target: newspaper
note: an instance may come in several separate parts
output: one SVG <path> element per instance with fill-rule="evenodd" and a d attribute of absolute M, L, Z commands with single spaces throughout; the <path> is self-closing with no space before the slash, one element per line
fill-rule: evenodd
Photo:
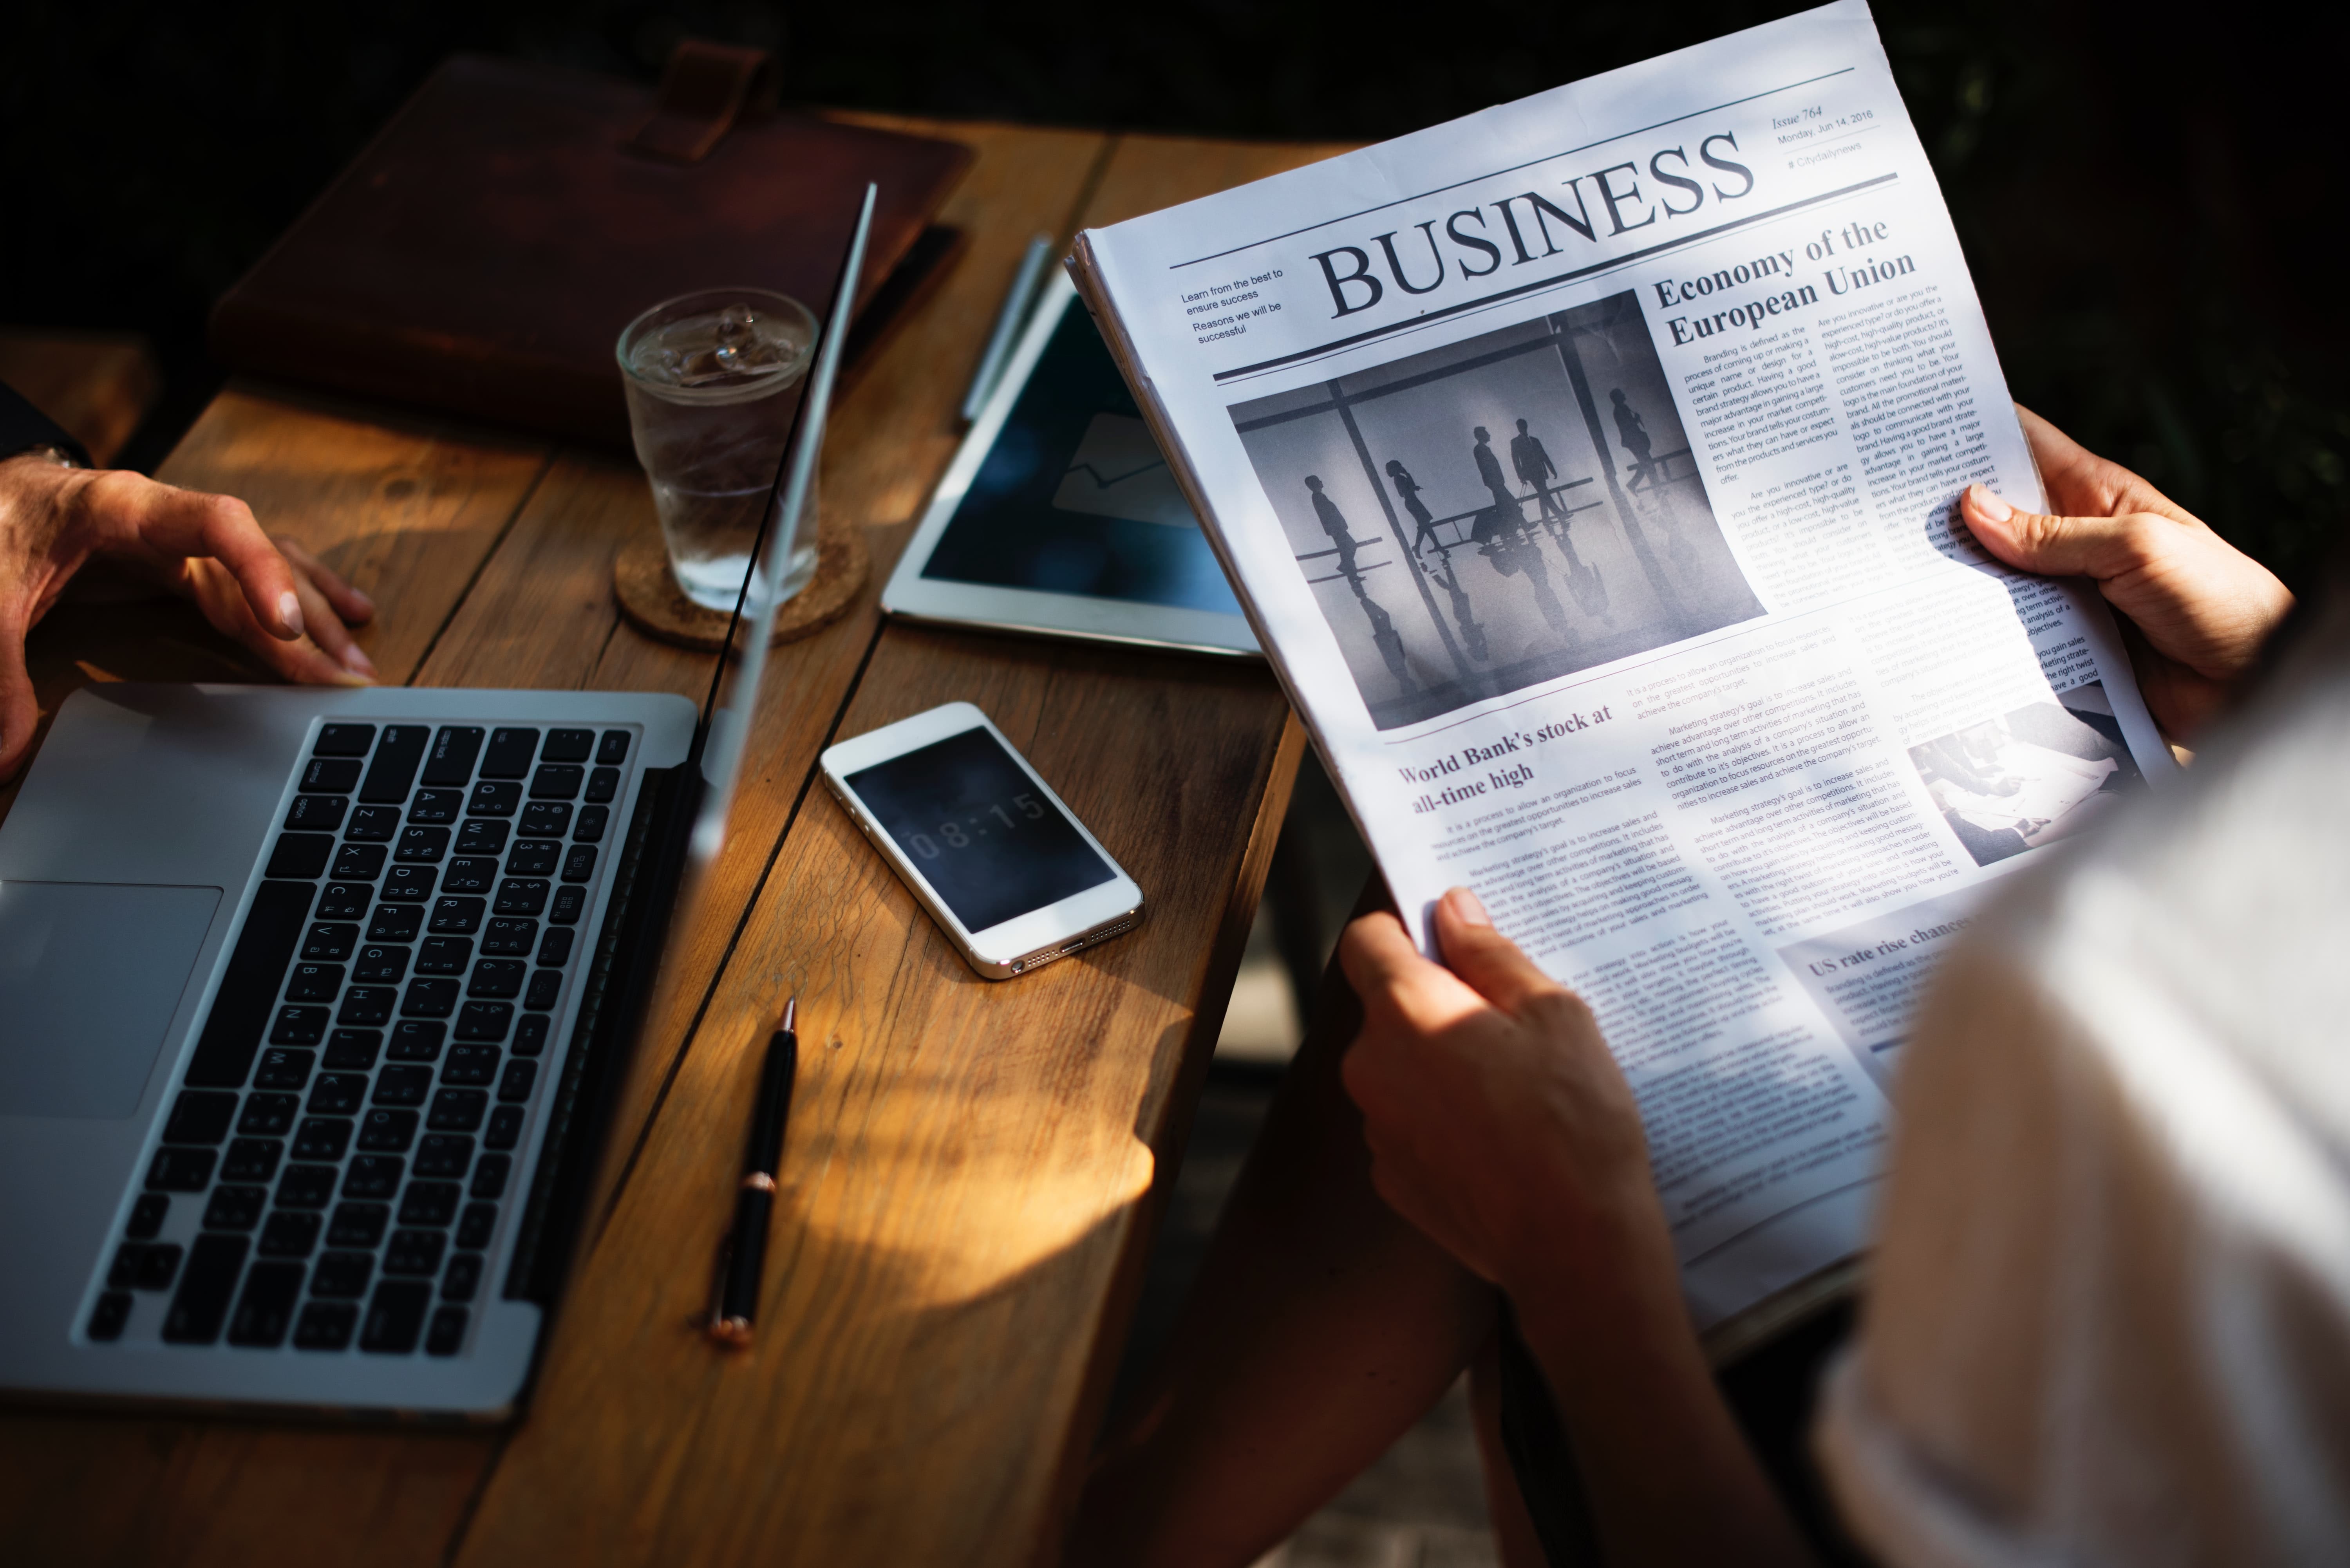
<path fill-rule="evenodd" d="M 2084 586 L 2015 576 L 1980 549 L 1954 512 L 1973 481 L 2038 511 L 2045 503 L 1950 222 L 1864 3 L 1847 0 L 1081 237 L 1070 267 L 1399 903 L 1421 929 L 1442 889 L 1465 883 L 1542 967 L 1589 1000 L 1638 1097 L 1693 1315 L 1712 1330 L 1857 1253 L 1887 1137 L 1887 1089 L 1921 981 L 1996 880 L 2171 768 L 2103 602 Z"/>

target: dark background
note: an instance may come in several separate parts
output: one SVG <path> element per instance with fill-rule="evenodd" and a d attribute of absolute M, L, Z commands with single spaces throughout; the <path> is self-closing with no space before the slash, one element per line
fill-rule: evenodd
<path fill-rule="evenodd" d="M 1725 0 L 1484 7 L 1319 0 L 804 5 L 524 0 L 272 0 L 215 6 L 16 0 L 0 57 L 0 322 L 144 330 L 162 357 L 166 400 L 129 457 L 153 463 L 219 384 L 202 346 L 205 312 L 442 57 L 460 48 L 513 55 L 650 80 L 682 32 L 780 47 L 787 99 L 920 112 L 1243 137 L 1371 139 L 1399 132 L 1804 8 Z M 2331 547 L 2350 482 L 2350 397 L 2334 365 L 2350 342 L 2342 299 L 2338 104 L 2345 28 L 2338 7 L 2121 4 L 2115 0 L 1886 0 L 1877 15 L 1912 116 L 1934 157 L 2015 393 L 2097 450 L 2132 465 L 2298 584 Z"/>

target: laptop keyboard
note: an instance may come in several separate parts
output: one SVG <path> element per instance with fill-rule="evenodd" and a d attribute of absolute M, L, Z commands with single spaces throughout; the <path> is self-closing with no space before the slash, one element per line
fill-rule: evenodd
<path fill-rule="evenodd" d="M 168 1345 L 452 1356 L 463 1348 L 501 1218 L 523 1185 L 515 1159 L 544 1091 L 550 1028 L 590 944 L 581 924 L 603 875 L 631 749 L 631 730 L 328 722 L 318 732 L 186 1075 L 114 1251 L 85 1332 L 95 1342 L 121 1341 L 138 1320 Z"/>

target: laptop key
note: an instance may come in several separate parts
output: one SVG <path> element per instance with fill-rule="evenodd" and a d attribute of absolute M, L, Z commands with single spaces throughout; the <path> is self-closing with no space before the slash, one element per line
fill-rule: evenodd
<path fill-rule="evenodd" d="M 571 954 L 576 933 L 571 928 L 550 928 L 539 948 L 536 961 L 540 965 L 559 967 L 567 963 Z"/>
<path fill-rule="evenodd" d="M 441 1023 L 411 1019 L 401 1021 L 391 1028 L 389 1058 L 393 1061 L 414 1061 L 430 1062 L 437 1059 L 445 1033 L 445 1025 Z"/>
<path fill-rule="evenodd" d="M 473 998 L 511 999 L 519 995 L 527 976 L 528 965 L 523 960 L 485 958 L 475 965 L 466 989 L 467 995 Z M 224 1129 L 226 1115 L 224 1111 L 222 1120 Z"/>
<path fill-rule="evenodd" d="M 163 1131 L 164 1143 L 192 1145 L 216 1145 L 225 1138 L 238 1102 L 235 1094 L 199 1090 L 182 1090 Z"/>
<path fill-rule="evenodd" d="M 471 961 L 473 943 L 464 938 L 428 938 L 417 951 L 416 964 L 418 974 L 446 975 L 462 975 Z"/>
<path fill-rule="evenodd" d="M 286 832 L 278 836 L 264 875 L 272 878 L 313 879 L 323 874 L 335 847 L 335 840 L 330 835 L 307 832 Z"/>
<path fill-rule="evenodd" d="M 442 875 L 442 887 L 443 894 L 487 894 L 493 888 L 498 873 L 498 862 L 489 857 L 461 857 L 452 861 Z"/>
<path fill-rule="evenodd" d="M 342 1025 L 376 1026 L 390 1022 L 399 993 L 394 988 L 387 986 L 355 986 L 346 995 L 337 1012 L 337 1022 Z"/>
<path fill-rule="evenodd" d="M 373 744 L 376 730 L 375 725 L 358 723 L 329 723 L 322 726 L 313 754 L 319 757 L 364 757 Z"/>
<path fill-rule="evenodd" d="M 468 1315 L 464 1307 L 443 1305 L 433 1312 L 425 1339 L 425 1348 L 428 1355 L 437 1356 L 452 1356 L 462 1348 Z"/>
<path fill-rule="evenodd" d="M 275 1178 L 286 1147 L 283 1141 L 272 1138 L 239 1137 L 231 1143 L 221 1169 L 222 1179 L 226 1181 L 266 1184 Z M 296 1141 L 297 1158 L 338 1158 L 342 1151 L 338 1148 L 332 1154 L 306 1156 L 301 1153 L 302 1145 Z"/>
<path fill-rule="evenodd" d="M 443 726 L 437 731 L 422 772 L 422 783 L 428 785 L 461 785 L 469 781 L 484 740 L 484 729 L 475 726 Z"/>
<path fill-rule="evenodd" d="M 313 1296 L 353 1300 L 364 1294 L 373 1273 L 374 1258 L 367 1252 L 338 1251 L 329 1251 L 320 1256 L 314 1269 L 310 1287 Z"/>
<path fill-rule="evenodd" d="M 406 1152 L 414 1138 L 419 1117 L 414 1110 L 378 1106 L 369 1110 L 360 1123 L 358 1147 L 366 1152 L 402 1154 Z"/>
<path fill-rule="evenodd" d="M 368 940 L 401 943 L 414 941 L 421 932 L 425 920 L 425 909 L 413 905 L 388 904 L 378 909 L 368 929 Z"/>
<path fill-rule="evenodd" d="M 520 1106 L 500 1105 L 491 1117 L 488 1128 L 484 1137 L 484 1147 L 488 1149 L 504 1151 L 516 1147 L 524 1126 L 525 1113 Z"/>
<path fill-rule="evenodd" d="M 161 1332 L 162 1339 L 169 1344 L 210 1344 L 218 1339 L 249 1245 L 249 1239 L 244 1235 L 206 1233 L 195 1239 Z"/>
<path fill-rule="evenodd" d="M 323 1039 L 330 1016 L 329 1008 L 314 1005 L 289 1005 L 279 1008 L 272 1025 L 269 1039 L 273 1045 L 315 1046 Z"/>
<path fill-rule="evenodd" d="M 596 739 L 594 731 L 565 728 L 547 731 L 542 754 L 543 760 L 549 763 L 585 763 L 588 758 Z"/>
<path fill-rule="evenodd" d="M 207 1231 L 249 1231 L 258 1224 L 267 1205 L 268 1190 L 262 1187 L 225 1185 L 213 1189 L 202 1220 Z"/>
<path fill-rule="evenodd" d="M 226 1337 L 232 1345 L 249 1348 L 275 1348 L 283 1343 L 291 1325 L 305 1272 L 298 1262 L 256 1262 L 249 1272 Z"/>
<path fill-rule="evenodd" d="M 527 1100 L 535 1085 L 537 1063 L 525 1059 L 517 1059 L 508 1064 L 499 1086 L 499 1098 L 505 1102 L 519 1102 Z"/>
<path fill-rule="evenodd" d="M 380 875 L 388 854 L 388 846 L 382 843 L 346 842 L 341 846 L 333 862 L 332 876 L 340 880 L 373 880 Z"/>
<path fill-rule="evenodd" d="M 420 789 L 410 802 L 407 817 L 410 824 L 443 825 L 454 824 L 463 812 L 466 796 L 462 789 Z"/>
<path fill-rule="evenodd" d="M 361 1075 L 339 1074 L 321 1074 L 313 1087 L 306 1108 L 314 1115 L 349 1116 L 358 1112 L 368 1086 L 369 1079 Z"/>
<path fill-rule="evenodd" d="M 442 897 L 433 905 L 430 929 L 434 935 L 472 935 L 478 929 L 486 909 L 486 900 L 477 897 Z"/>
<path fill-rule="evenodd" d="M 421 1106 L 430 1091 L 432 1079 L 432 1068 L 423 1065 L 397 1064 L 385 1066 L 377 1076 L 373 1096 L 375 1106 L 400 1107 Z"/>
<path fill-rule="evenodd" d="M 456 853 L 461 856 L 494 857 L 503 852 L 508 838 L 510 825 L 504 821 L 474 819 L 466 822 L 461 830 L 456 846 Z"/>
<path fill-rule="evenodd" d="M 299 1096 L 290 1094 L 256 1093 L 247 1096 L 235 1129 L 241 1134 L 255 1136 L 283 1136 L 291 1130 L 300 1108 Z"/>
<path fill-rule="evenodd" d="M 482 1089 L 443 1088 L 436 1092 L 427 1117 L 427 1128 L 437 1131 L 473 1132 L 481 1127 L 488 1102 L 488 1094 Z"/>
<path fill-rule="evenodd" d="M 348 1347 L 357 1322 L 357 1307 L 342 1303 L 313 1300 L 303 1306 L 294 1332 L 294 1343 L 296 1349 L 309 1351 L 342 1351 Z"/>
<path fill-rule="evenodd" d="M 348 1150 L 355 1124 L 348 1118 L 312 1116 L 303 1120 L 293 1142 L 293 1152 L 296 1159 L 326 1162 L 338 1162 Z"/>
<path fill-rule="evenodd" d="M 318 923 L 311 926 L 303 941 L 299 957 L 313 961 L 341 961 L 348 958 L 360 935 L 357 924 L 333 923 Z"/>
<path fill-rule="evenodd" d="M 243 1087 L 271 1015 L 287 967 L 299 942 L 314 888 L 307 882 L 265 881 L 256 890 L 186 1073 L 188 1085 L 213 1088 Z"/>
<path fill-rule="evenodd" d="M 411 1183 L 401 1200 L 397 1221 L 403 1227 L 446 1227 L 455 1217 L 463 1194 L 463 1188 L 455 1182 L 418 1181 Z"/>
<path fill-rule="evenodd" d="M 398 804 L 406 800 L 431 736 L 431 731 L 421 725 L 387 726 L 373 755 L 358 794 L 363 802 Z"/>
<path fill-rule="evenodd" d="M 418 1147 L 414 1166 L 414 1174 L 420 1178 L 463 1178 L 472 1161 L 473 1142 L 470 1136 L 452 1134 L 429 1134 Z"/>
<path fill-rule="evenodd" d="M 629 732 L 623 730 L 604 731 L 600 737 L 595 760 L 600 763 L 616 765 L 626 762 L 630 738 Z"/>
<path fill-rule="evenodd" d="M 102 1294 L 94 1307 L 86 1329 L 87 1337 L 95 1342 L 109 1343 L 118 1339 L 127 1325 L 133 1305 L 133 1298 L 126 1292 L 110 1291 Z"/>
<path fill-rule="evenodd" d="M 495 779 L 505 778 L 519 779 L 526 774 L 536 751 L 539 737 L 536 729 L 509 727 L 497 729 L 493 733 L 480 768 L 482 777 Z"/>
<path fill-rule="evenodd" d="M 452 1047 L 442 1072 L 442 1081 L 447 1085 L 465 1086 L 484 1086 L 494 1081 L 502 1053 L 495 1045 L 459 1044 Z"/>
<path fill-rule="evenodd" d="M 496 1205 L 486 1202 L 469 1203 L 461 1215 L 455 1232 L 456 1246 L 463 1249 L 477 1250 L 486 1248 L 495 1229 Z"/>
<path fill-rule="evenodd" d="M 468 1001 L 460 1011 L 454 1029 L 454 1035 L 457 1040 L 494 1043 L 503 1041 L 509 1029 L 515 1007 L 508 1002 Z"/>
<path fill-rule="evenodd" d="M 151 1240 L 159 1235 L 169 1212 L 170 1199 L 168 1194 L 158 1192 L 144 1193 L 135 1200 L 124 1231 L 126 1238 L 141 1241 Z"/>
<path fill-rule="evenodd" d="M 484 1154 L 475 1165 L 470 1188 L 470 1195 L 475 1199 L 493 1199 L 502 1197 L 511 1170 L 511 1157 L 501 1154 Z"/>
<path fill-rule="evenodd" d="M 419 903 L 429 901 L 433 895 L 436 879 L 435 868 L 428 866 L 395 865 L 384 873 L 380 895 L 386 901 Z"/>
<path fill-rule="evenodd" d="M 285 992 L 288 1000 L 294 1002 L 332 1002 L 341 990 L 346 971 L 340 964 L 305 962 L 295 965 Z"/>
<path fill-rule="evenodd" d="M 380 1354 L 410 1354 L 416 1348 L 430 1300 L 430 1285 L 415 1282 L 388 1280 L 379 1285 L 361 1328 L 359 1342 L 361 1351 Z"/>
<path fill-rule="evenodd" d="M 432 1276 L 438 1273 L 446 1245 L 446 1236 L 438 1230 L 395 1230 L 384 1250 L 383 1271 L 387 1275 Z"/>
<path fill-rule="evenodd" d="M 330 1247 L 372 1249 L 379 1245 L 388 1226 L 390 1213 L 390 1205 L 383 1203 L 345 1201 L 337 1205 L 328 1229 L 328 1242 Z"/>
<path fill-rule="evenodd" d="M 566 855 L 561 876 L 564 881 L 570 883 L 584 883 L 593 878 L 598 852 L 594 846 L 575 844 Z"/>
<path fill-rule="evenodd" d="M 362 805 L 354 810 L 345 830 L 346 844 L 358 843 L 381 845 L 389 844 L 398 833 L 400 824 L 400 813 L 395 805 Z"/>
<path fill-rule="evenodd" d="M 502 883 L 493 908 L 496 914 L 537 916 L 546 909 L 549 888 L 547 881 L 538 879 L 509 878 Z"/>
<path fill-rule="evenodd" d="M 265 1223 L 256 1248 L 258 1254 L 265 1257 L 307 1258 L 315 1248 L 321 1226 L 320 1215 L 313 1213 L 282 1210 L 271 1212 Z"/>
<path fill-rule="evenodd" d="M 482 1255 L 476 1252 L 460 1251 L 451 1257 L 443 1274 L 442 1293 L 444 1301 L 471 1302 L 478 1290 L 484 1262 Z"/>
<path fill-rule="evenodd" d="M 517 783 L 504 783 L 485 780 L 475 784 L 468 799 L 467 810 L 470 815 L 479 817 L 512 817 L 521 804 L 521 785 Z"/>
<path fill-rule="evenodd" d="M 619 769 L 613 767 L 598 767 L 589 774 L 584 793 L 585 800 L 591 803 L 605 804 L 611 802 L 617 794 L 620 778 Z"/>
<path fill-rule="evenodd" d="M 403 1016 L 432 1019 L 446 1018 L 456 1010 L 460 988 L 456 980 L 439 978 L 416 978 L 408 983 L 401 1007 Z"/>
<path fill-rule="evenodd" d="M 524 808 L 517 832 L 524 837 L 551 838 L 559 839 L 568 832 L 573 812 L 572 805 L 564 802 L 535 801 Z"/>
<path fill-rule="evenodd" d="M 299 786 L 302 791 L 348 794 L 357 785 L 362 771 L 362 764 L 355 760 L 343 760 L 316 757 L 307 765 Z"/>
<path fill-rule="evenodd" d="M 525 1014 L 518 1022 L 511 1048 L 515 1056 L 536 1056 L 543 1052 L 548 1036 L 550 1021 L 542 1013 Z"/>
<path fill-rule="evenodd" d="M 542 1012 L 551 1010 L 559 999 L 562 977 L 559 970 L 541 969 L 534 971 L 524 1004 L 528 1009 Z"/>
<path fill-rule="evenodd" d="M 276 1189 L 276 1203 L 283 1210 L 324 1210 L 332 1198 L 338 1175 L 337 1169 L 331 1166 L 290 1164 L 281 1176 Z"/>
<path fill-rule="evenodd" d="M 349 803 L 342 794 L 304 794 L 296 795 L 283 824 L 285 828 L 332 833 L 339 828 Z"/>
<path fill-rule="evenodd" d="M 373 898 L 373 888 L 368 884 L 330 882 L 320 892 L 315 912 L 319 919 L 333 921 L 356 921 L 363 919 Z M 380 934 L 370 930 L 370 938 Z"/>
<path fill-rule="evenodd" d="M 397 844 L 396 858 L 406 863 L 437 864 L 445 857 L 451 838 L 450 829 L 444 827 L 423 826 L 410 826 L 402 830 Z"/>
<path fill-rule="evenodd" d="M 532 799 L 570 801 L 578 797 L 584 780 L 584 770 L 578 764 L 547 763 L 540 766 L 532 778 L 530 791 Z"/>
<path fill-rule="evenodd" d="M 143 1247 L 131 1284 L 138 1290 L 159 1292 L 171 1288 L 182 1256 L 182 1247 L 171 1243 L 160 1243 Z"/>
<path fill-rule="evenodd" d="M 403 945 L 369 944 L 359 950 L 351 972 L 355 981 L 379 985 L 396 984 L 404 978 L 411 950 Z"/>
<path fill-rule="evenodd" d="M 166 1147 L 158 1150 L 149 1172 L 146 1184 L 149 1189 L 161 1191 L 202 1191 L 209 1185 L 216 1158 L 214 1151 L 208 1148 Z"/>
<path fill-rule="evenodd" d="M 561 847 L 559 844 L 532 840 L 517 843 L 507 857 L 506 867 L 507 874 L 519 877 L 552 877 L 559 862 Z"/>
<path fill-rule="evenodd" d="M 572 836 L 575 842 L 599 843 L 607 830 L 609 814 L 608 809 L 602 805 L 591 805 L 581 807 L 577 815 Z"/>
<path fill-rule="evenodd" d="M 527 957 L 538 929 L 537 920 L 529 918 L 498 917 L 490 920 L 484 933 L 483 950 L 485 955 Z"/>
<path fill-rule="evenodd" d="M 394 1196 L 405 1173 L 405 1162 L 400 1156 L 363 1154 L 353 1158 L 345 1175 L 342 1190 L 344 1198 L 372 1200 L 388 1200 Z"/>
<path fill-rule="evenodd" d="M 586 902 L 586 888 L 574 884 L 566 884 L 556 888 L 546 917 L 551 924 L 561 925 L 576 924 L 583 914 Z"/>

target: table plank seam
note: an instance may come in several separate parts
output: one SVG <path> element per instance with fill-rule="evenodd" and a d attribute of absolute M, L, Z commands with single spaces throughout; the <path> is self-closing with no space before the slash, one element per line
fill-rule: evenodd
<path fill-rule="evenodd" d="M 414 685 L 416 675 L 428 668 L 435 651 L 460 615 L 491 563 L 494 560 L 554 466 L 562 448 L 546 448 L 536 472 L 467 578 L 462 591 L 452 600 L 439 625 L 416 659 L 405 685 Z"/>

